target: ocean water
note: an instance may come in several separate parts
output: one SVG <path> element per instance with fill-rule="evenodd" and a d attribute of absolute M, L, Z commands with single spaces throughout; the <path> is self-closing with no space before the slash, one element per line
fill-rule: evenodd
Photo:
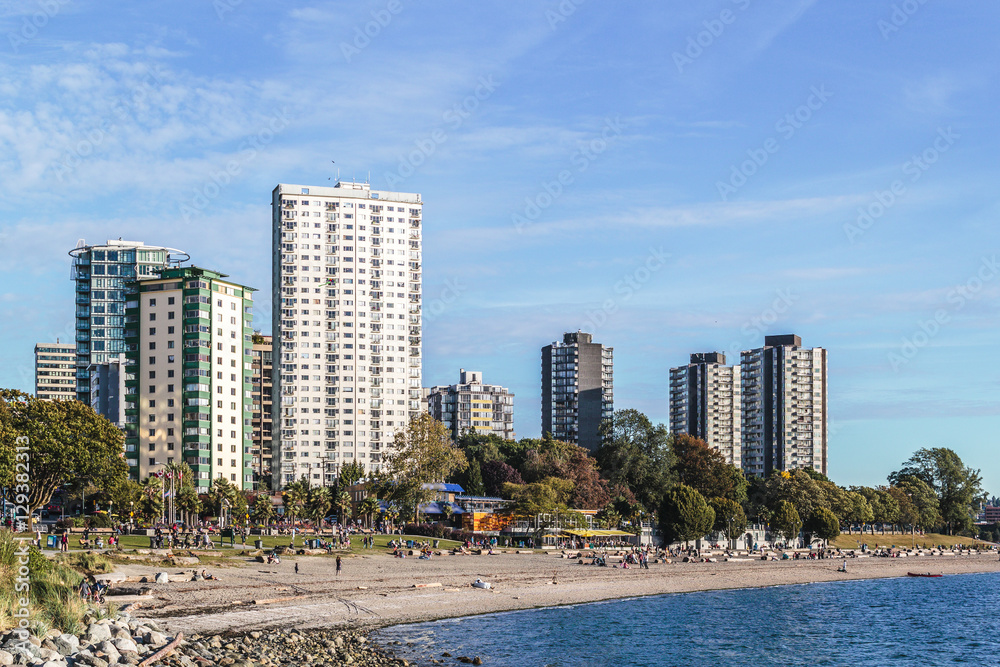
<path fill-rule="evenodd" d="M 455 658 L 442 658 L 443 651 L 456 656 L 481 657 L 485 667 L 582 666 L 746 665 L 1000 665 L 1000 574 L 974 574 L 934 578 L 899 578 L 655 596 L 564 607 L 508 612 L 386 628 L 375 635 L 376 642 L 416 665 L 432 665 L 434 657 L 446 665 L 459 665 Z"/>

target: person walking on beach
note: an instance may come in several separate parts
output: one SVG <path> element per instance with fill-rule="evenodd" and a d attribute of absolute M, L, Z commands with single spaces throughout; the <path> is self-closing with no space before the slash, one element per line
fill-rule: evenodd
<path fill-rule="evenodd" d="M 336 576 L 339 577 L 341 573 L 342 569 L 342 560 L 341 556 L 337 556 L 336 561 Z"/>
<path fill-rule="evenodd" d="M 295 569 L 294 567 L 295 574 L 298 574 L 299 572 L 299 565 L 297 561 L 295 564 Z"/>

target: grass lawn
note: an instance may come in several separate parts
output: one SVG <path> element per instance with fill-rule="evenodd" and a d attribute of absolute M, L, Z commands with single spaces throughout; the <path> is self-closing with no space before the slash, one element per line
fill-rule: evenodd
<path fill-rule="evenodd" d="M 868 544 L 870 548 L 890 547 L 909 548 L 913 545 L 917 547 L 931 547 L 937 545 L 944 545 L 950 547 L 960 543 L 967 546 L 977 544 L 984 546 L 977 540 L 964 536 L 951 536 L 934 533 L 917 534 L 912 537 L 909 533 L 898 533 L 894 534 L 888 533 L 884 535 L 877 533 L 873 535 L 869 533 L 861 534 L 842 534 L 830 542 L 830 547 L 845 549 L 857 549 L 859 542 Z"/>
<path fill-rule="evenodd" d="M 351 537 L 352 545 L 350 551 L 338 550 L 335 555 L 385 553 L 388 542 L 394 539 L 400 539 L 399 535 L 375 535 L 375 545 L 373 549 L 362 549 L 362 538 L 359 534 Z M 262 540 L 264 549 L 269 550 L 279 546 L 289 546 L 292 542 L 291 536 L 252 536 L 247 537 L 247 550 L 252 549 L 256 540 Z M 218 551 L 220 557 L 238 556 L 244 553 L 242 542 L 238 537 L 234 540 L 235 545 L 231 547 L 229 539 L 225 539 L 220 550 L 219 538 L 216 534 L 213 538 L 214 549 Z M 123 550 L 150 548 L 150 538 L 146 536 L 122 535 L 119 543 Z M 460 542 L 441 539 L 438 549 L 450 549 L 460 546 Z M 312 539 L 314 535 L 304 536 L 300 534 L 295 537 L 295 548 L 303 548 L 306 539 Z M 80 549 L 79 536 L 73 534 L 68 542 L 71 550 Z M 417 541 L 434 540 L 424 536 L 404 535 L 401 539 Z M 326 534 L 321 538 L 329 541 L 330 535 Z M 202 552 L 203 548 L 193 549 Z"/>

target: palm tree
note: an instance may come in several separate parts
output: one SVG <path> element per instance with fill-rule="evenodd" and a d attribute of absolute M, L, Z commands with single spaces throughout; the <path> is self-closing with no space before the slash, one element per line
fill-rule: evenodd
<path fill-rule="evenodd" d="M 186 524 L 190 525 L 192 522 L 192 515 L 197 516 L 203 508 L 202 503 L 198 495 L 193 486 L 182 486 L 181 490 L 177 493 L 176 506 L 183 514 L 183 519 Z"/>
<path fill-rule="evenodd" d="M 148 519 L 152 521 L 157 521 L 162 519 L 163 506 L 162 489 L 162 479 L 156 476 L 152 475 L 144 480 L 142 484 L 142 497 L 140 507 L 141 513 Z"/>
<path fill-rule="evenodd" d="M 365 519 L 369 528 L 373 528 L 373 517 L 379 510 L 379 504 L 377 499 L 372 496 L 366 496 L 358 505 L 358 514 Z"/>
<path fill-rule="evenodd" d="M 350 517 L 351 513 L 351 498 L 346 488 L 341 488 L 336 493 L 334 500 L 334 504 L 337 510 L 339 522 L 342 526 L 346 524 Z"/>
<path fill-rule="evenodd" d="M 321 527 L 323 518 L 327 515 L 331 505 L 330 493 L 328 488 L 323 487 L 314 487 L 309 490 L 306 505 L 306 511 L 308 515 L 314 522 L 318 534 L 321 534 Z"/>
<path fill-rule="evenodd" d="M 304 476 L 299 480 L 288 484 L 282 495 L 285 509 L 285 513 L 294 524 L 295 519 L 304 507 L 308 499 L 310 484 L 308 479 Z"/>
<path fill-rule="evenodd" d="M 221 518 L 222 510 L 225 505 L 232 507 L 235 500 L 237 489 L 226 479 L 222 477 L 217 477 L 213 482 L 208 494 L 209 500 L 216 515 Z"/>
<path fill-rule="evenodd" d="M 267 528 L 270 520 L 274 517 L 275 513 L 274 507 L 271 498 L 269 494 L 259 494 L 254 504 L 252 514 L 254 521 L 264 522 L 264 527 Z"/>

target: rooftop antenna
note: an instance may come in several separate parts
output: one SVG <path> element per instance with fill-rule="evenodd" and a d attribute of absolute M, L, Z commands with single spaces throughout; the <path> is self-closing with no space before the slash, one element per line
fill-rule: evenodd
<path fill-rule="evenodd" d="M 337 170 L 337 179 L 339 182 L 339 167 Z M 331 163 L 335 164 L 335 161 L 331 160 Z M 328 180 L 332 180 L 329 176 L 328 179 Z"/>

